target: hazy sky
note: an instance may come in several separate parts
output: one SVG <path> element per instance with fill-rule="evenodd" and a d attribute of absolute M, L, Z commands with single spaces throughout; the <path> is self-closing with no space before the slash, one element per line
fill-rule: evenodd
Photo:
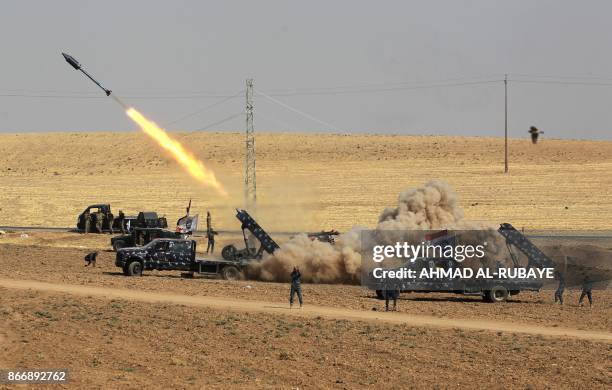
<path fill-rule="evenodd" d="M 277 104 L 260 95 L 255 96 L 255 130 L 326 131 L 419 134 L 503 135 L 503 75 L 509 72 L 509 134 L 524 137 L 531 124 L 543 129 L 548 137 L 612 139 L 612 2 L 608 1 L 354 1 L 44 1 L 3 1 L 0 13 L 0 132 L 52 131 L 131 130 L 135 128 L 117 105 L 81 74 L 69 67 L 59 53 L 65 51 L 76 57 L 93 76 L 153 120 L 166 124 L 222 100 L 224 96 L 239 95 L 168 127 L 172 130 L 197 130 L 244 111 L 243 87 L 247 77 L 255 78 L 255 88 L 287 106 Z M 240 115 L 209 130 L 244 130 L 244 115 Z M 311 120 L 286 107 L 292 107 L 332 126 Z"/>

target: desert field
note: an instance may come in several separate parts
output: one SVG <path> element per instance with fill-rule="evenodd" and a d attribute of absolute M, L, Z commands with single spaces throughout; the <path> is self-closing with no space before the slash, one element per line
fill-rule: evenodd
<path fill-rule="evenodd" d="M 565 230 L 612 230 L 612 142 L 544 139 L 534 147 L 527 138 L 510 140 L 510 174 L 503 174 L 503 138 L 466 137 L 258 133 L 256 139 L 258 199 L 258 220 L 270 231 L 311 231 L 334 228 L 343 231 L 356 225 L 373 226 L 384 208 L 396 206 L 398 194 L 406 188 L 419 186 L 432 179 L 444 179 L 456 190 L 467 219 L 496 223 L 509 222 L 518 228 Z M 212 211 L 215 227 L 220 230 L 237 230 L 239 226 L 233 215 L 235 207 L 243 207 L 244 134 L 240 133 L 198 132 L 174 134 L 215 171 L 230 194 L 227 198 L 195 183 L 146 136 L 137 132 L 107 133 L 90 133 L 0 134 L 0 225 L 73 227 L 78 214 L 89 204 L 106 202 L 128 214 L 143 210 L 155 210 L 167 216 L 171 224 L 182 215 L 189 198 L 193 199 L 193 211 L 203 213 Z"/>
<path fill-rule="evenodd" d="M 609 344 L 577 339 L 551 339 L 546 337 L 498 332 L 469 332 L 458 329 L 431 329 L 362 321 L 332 320 L 314 316 L 301 318 L 278 315 L 223 311 L 166 304 L 156 304 L 0 288 L 3 303 L 0 314 L 2 349 L 0 364 L 4 367 L 71 367 L 71 388 L 368 388 L 456 388 L 475 387 L 548 388 L 555 382 L 555 388 L 610 388 Z"/>
<path fill-rule="evenodd" d="M 490 304 L 475 296 L 415 293 L 401 295 L 397 312 L 387 313 L 373 292 L 356 285 L 304 283 L 305 308 L 288 309 L 288 284 L 250 280 L 232 281 L 180 277 L 180 272 L 146 271 L 143 277 L 127 277 L 115 266 L 108 235 L 5 229 L 0 238 L 0 368 L 71 368 L 69 388 L 466 388 L 609 388 L 612 384 L 610 349 L 612 341 L 612 291 L 595 289 L 595 307 L 578 307 L 579 289 L 567 288 L 565 306 L 554 305 L 553 291 L 523 292 L 504 303 Z M 534 147 L 528 140 L 510 140 L 511 173 L 503 174 L 503 139 L 488 138 L 340 135 L 257 134 L 258 220 L 282 246 L 293 232 L 336 228 L 343 232 L 357 225 L 374 226 L 385 207 L 396 207 L 398 194 L 406 188 L 420 186 L 432 179 L 446 180 L 457 192 L 467 219 L 494 223 L 509 222 L 528 231 L 590 231 L 607 236 L 612 229 L 612 142 L 546 140 Z M 176 135 L 216 172 L 230 194 L 226 198 L 194 182 L 140 133 L 0 134 L 0 226 L 74 227 L 77 215 L 89 204 L 107 202 L 129 214 L 141 210 L 156 210 L 174 224 L 191 197 L 194 212 L 212 211 L 214 228 L 227 232 L 218 236 L 216 257 L 224 244 L 241 242 L 233 208 L 242 207 L 243 135 L 236 133 L 192 133 Z M 84 267 L 83 256 L 93 250 L 100 250 L 97 267 Z M 596 245 L 612 251 L 611 242 L 594 238 Z M 205 249 L 205 238 L 197 236 L 199 252 Z"/>
<path fill-rule="evenodd" d="M 549 388 L 553 384 L 561 388 L 608 388 L 612 382 L 609 347 L 612 340 L 612 295 L 609 290 L 595 290 L 595 307 L 577 307 L 578 290 L 567 291 L 565 306 L 553 305 L 552 292 L 523 293 L 502 304 L 484 303 L 480 298 L 443 294 L 402 294 L 397 312 L 383 313 L 384 303 L 359 286 L 305 284 L 303 288 L 306 301 L 304 309 L 289 310 L 287 302 L 288 285 L 281 283 L 180 278 L 179 272 L 146 271 L 143 277 L 126 277 L 113 265 L 114 253 L 101 251 L 96 268 L 82 266 L 82 256 L 109 236 L 73 234 L 72 247 L 62 246 L 68 233 L 37 233 L 12 244 L 14 234 L 5 235 L 0 243 L 0 367 L 70 367 L 70 388 L 199 388 L 204 387 L 259 388 L 364 388 L 368 387 L 451 388 L 480 387 Z"/>

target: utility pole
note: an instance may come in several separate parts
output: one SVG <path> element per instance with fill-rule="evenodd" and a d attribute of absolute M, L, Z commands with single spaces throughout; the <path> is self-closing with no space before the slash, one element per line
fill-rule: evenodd
<path fill-rule="evenodd" d="M 244 185 L 245 204 L 246 210 L 253 211 L 256 207 L 256 166 L 255 143 L 253 116 L 253 79 L 246 79 L 246 144 Z"/>
<path fill-rule="evenodd" d="M 504 81 L 505 103 L 505 148 L 504 152 L 505 156 L 505 173 L 508 173 L 509 169 L 508 164 L 508 103 L 507 86 L 508 82 L 507 78 L 508 78 L 506 73 L 505 76 Z"/>

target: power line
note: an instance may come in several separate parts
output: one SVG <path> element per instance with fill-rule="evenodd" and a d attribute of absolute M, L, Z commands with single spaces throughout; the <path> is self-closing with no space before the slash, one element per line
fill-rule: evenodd
<path fill-rule="evenodd" d="M 193 99 L 216 98 L 229 98 L 236 97 L 233 95 L 223 95 L 204 94 L 200 95 L 187 95 L 147 96 L 123 95 L 121 97 L 126 99 L 143 100 L 186 100 Z M 53 95 L 43 94 L 14 94 L 0 94 L 0 97 L 38 98 L 45 98 L 68 99 L 108 99 L 104 96 L 80 95 L 61 95 L 57 94 Z"/>
<path fill-rule="evenodd" d="M 555 79 L 562 80 L 564 79 L 569 80 L 584 79 L 591 80 L 601 80 L 612 81 L 612 76 L 592 75 L 547 75 L 537 74 L 515 73 L 511 73 L 510 76 L 526 77 L 531 78 Z"/>
<path fill-rule="evenodd" d="M 224 98 L 212 104 L 206 106 L 191 113 L 185 115 L 175 120 L 169 122 L 164 125 L 164 128 L 174 124 L 202 113 L 206 111 L 223 103 L 238 97 L 245 91 L 242 90 L 235 94 L 229 97 Z"/>
<path fill-rule="evenodd" d="M 255 89 L 255 93 L 262 96 L 275 103 L 298 114 L 303 116 L 311 120 L 329 127 L 338 132 L 342 131 L 335 126 L 304 112 L 286 104 L 260 91 L 256 90 Z"/>
<path fill-rule="evenodd" d="M 532 80 L 511 79 L 507 80 L 516 83 L 525 83 L 542 84 L 565 85 L 570 85 L 591 86 L 612 86 L 612 83 L 597 83 L 591 82 L 569 81 L 564 81 L 542 80 Z"/>
<path fill-rule="evenodd" d="M 215 126 L 219 125 L 244 114 L 244 112 L 239 112 L 237 113 L 229 116 L 221 120 L 207 125 L 201 128 L 192 131 L 203 131 Z"/>
<path fill-rule="evenodd" d="M 394 91 L 410 90 L 427 89 L 449 87 L 455 87 L 473 85 L 482 85 L 496 83 L 503 81 L 503 79 L 495 79 L 493 80 L 476 81 L 456 83 L 436 84 L 414 85 L 401 86 L 382 88 L 373 88 L 353 89 L 339 90 L 303 92 L 295 91 L 296 92 L 276 93 L 271 93 L 270 96 L 296 96 L 319 95 L 336 95 L 357 94 L 377 92 Z"/>

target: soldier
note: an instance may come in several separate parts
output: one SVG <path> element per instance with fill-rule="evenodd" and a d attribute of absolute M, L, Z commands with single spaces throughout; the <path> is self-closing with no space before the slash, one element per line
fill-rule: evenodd
<path fill-rule="evenodd" d="M 208 254 L 210 250 L 211 255 L 214 251 L 215 237 L 213 237 L 219 233 L 216 231 L 211 227 L 207 232 L 207 236 L 208 242 L 206 253 Z"/>
<path fill-rule="evenodd" d="M 87 234 L 90 232 L 91 228 L 92 219 L 89 210 L 87 210 L 84 215 L 85 229 L 85 234 Z"/>
<path fill-rule="evenodd" d="M 99 252 L 95 251 L 88 254 L 84 257 L 84 259 L 87 263 L 85 266 L 93 265 L 91 266 L 95 267 L 96 265 L 96 258 L 98 253 Z"/>
<path fill-rule="evenodd" d="M 114 234 L 113 226 L 114 222 L 114 215 L 109 211 L 107 215 L 108 226 L 110 231 L 111 236 L 113 234 Z"/>
<path fill-rule="evenodd" d="M 389 288 L 385 290 L 384 289 L 385 301 L 385 310 L 389 312 L 389 300 L 392 299 L 393 301 L 393 307 L 392 311 L 397 311 L 397 300 L 399 296 L 399 290 L 398 290 L 394 288 Z"/>
<path fill-rule="evenodd" d="M 557 271 L 557 275 L 559 280 L 559 284 L 557 290 L 556 290 L 554 295 L 555 303 L 559 302 L 559 304 L 563 305 L 563 296 L 565 285 L 564 275 Z"/>
<path fill-rule="evenodd" d="M 592 291 L 593 283 L 590 277 L 588 275 L 584 280 L 582 286 L 582 291 L 581 295 L 579 299 L 579 306 L 583 306 L 583 300 L 586 295 L 588 298 L 590 307 L 592 307 L 593 302 L 592 297 Z"/>
<path fill-rule="evenodd" d="M 529 131 L 528 131 L 531 135 L 532 144 L 537 144 L 538 138 L 540 133 L 544 133 L 540 131 L 534 126 L 531 126 Z"/>
<path fill-rule="evenodd" d="M 294 266 L 293 270 L 290 275 L 291 279 L 290 300 L 290 308 L 293 308 L 294 297 L 297 292 L 300 307 L 302 309 L 303 301 L 301 286 L 301 274 L 298 267 Z"/>
<path fill-rule="evenodd" d="M 125 216 L 122 210 L 119 210 L 118 218 L 121 231 L 122 234 L 125 234 Z"/>
<path fill-rule="evenodd" d="M 103 214 L 101 211 L 95 214 L 95 223 L 98 233 L 102 233 L 103 231 Z"/>

